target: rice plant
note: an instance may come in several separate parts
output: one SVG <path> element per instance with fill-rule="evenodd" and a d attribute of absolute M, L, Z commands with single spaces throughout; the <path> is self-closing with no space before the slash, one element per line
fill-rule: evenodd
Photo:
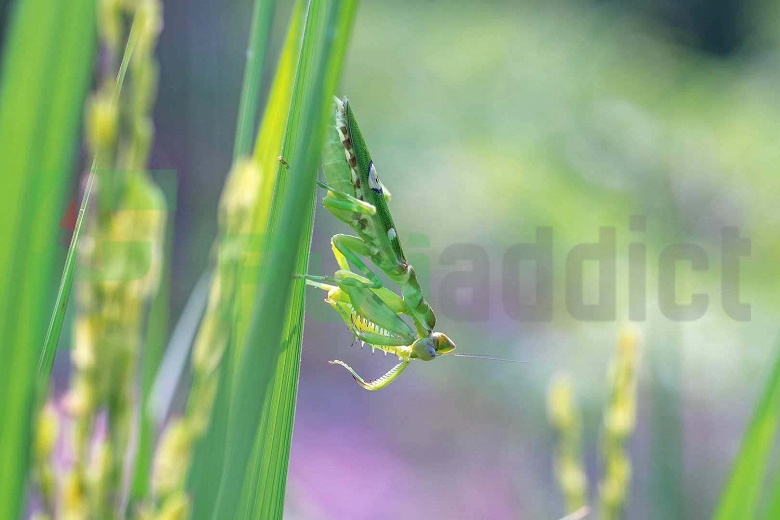
<path fill-rule="evenodd" d="M 305 269 L 310 237 L 319 146 L 330 97 L 335 90 L 356 5 L 350 1 L 297 2 L 294 10 L 252 154 L 247 144 L 255 130 L 263 59 L 249 59 L 238 121 L 234 164 L 223 193 L 208 304 L 193 347 L 190 397 L 183 413 L 155 426 L 162 432 L 156 451 L 148 437 L 138 450 L 140 423 L 149 421 L 143 371 L 154 367 L 144 363 L 149 309 L 163 273 L 166 214 L 164 198 L 146 168 L 153 135 L 152 111 L 158 75 L 154 52 L 163 21 L 162 5 L 154 0 L 121 3 L 105 1 L 79 22 L 98 29 L 101 58 L 96 86 L 85 107 L 85 140 L 93 164 L 86 176 L 83 200 L 45 345 L 39 333 L 14 368 L 13 377 L 26 376 L 26 394 L 3 393 L 10 412 L 16 398 L 16 437 L 3 437 L 3 450 L 9 450 L 5 493 L 3 517 L 14 517 L 26 509 L 40 517 L 171 518 L 239 515 L 273 517 L 281 515 L 294 404 L 303 311 L 302 285 L 292 275 Z M 49 401 L 34 415 L 35 402 L 44 403 L 47 382 L 73 286 L 75 310 L 70 388 L 62 399 Z M 249 44 L 254 57 L 265 56 L 273 2 L 257 1 Z M 13 22 L 19 36 L 10 41 L 6 67 L 12 67 L 24 48 L 25 28 L 33 26 L 36 2 L 22 2 Z M 78 107 L 88 75 L 92 46 L 81 40 L 75 49 L 84 64 L 69 96 L 61 101 Z M 255 286 L 257 295 L 238 316 L 241 283 Z M 279 176 L 279 151 L 290 157 L 296 183 Z M 62 126 L 72 150 L 79 114 L 71 112 Z M 12 75 L 5 74 L 4 96 L 27 94 Z M 210 420 L 215 403 L 235 413 L 216 426 Z M 245 478 L 251 455 L 264 461 L 271 452 L 275 460 L 250 466 L 263 479 Z M 24 439 L 31 419 L 35 424 L 34 450 Z M 260 356 L 261 374 L 240 371 Z M 39 52 L 55 53 L 60 41 L 44 41 Z M 260 262 L 248 266 L 245 256 L 259 253 Z M 30 504 L 23 502 L 25 486 L 34 490 Z M 213 442 L 228 443 L 232 450 L 212 449 Z M 62 149 L 60 175 L 68 174 Z M 32 165 L 20 164 L 18 180 Z M 275 274 L 281 265 L 289 273 L 281 278 Z M 7 282 L 11 288 L 15 282 L 6 270 Z M 20 146 L 17 138 L 4 146 Z M 201 485 L 212 493 L 196 493 Z"/>
<path fill-rule="evenodd" d="M 598 484 L 598 517 L 607 520 L 620 519 L 628 499 L 631 476 L 631 461 L 626 450 L 626 444 L 635 428 L 637 401 L 636 393 L 638 357 L 638 339 L 635 333 L 626 330 L 620 337 L 617 352 L 610 365 L 607 379 L 608 395 L 603 411 L 600 453 L 600 476 Z M 582 458 L 582 420 L 581 413 L 575 404 L 572 378 L 566 374 L 560 374 L 551 382 L 548 394 L 548 412 L 549 420 L 557 435 L 555 469 L 559 487 L 565 499 L 566 511 L 572 514 L 586 506 L 589 502 L 588 481 Z"/>

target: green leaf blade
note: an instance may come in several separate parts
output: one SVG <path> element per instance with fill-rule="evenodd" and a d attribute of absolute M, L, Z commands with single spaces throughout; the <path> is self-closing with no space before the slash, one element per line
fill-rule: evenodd
<path fill-rule="evenodd" d="M 66 5 L 37 0 L 22 0 L 16 4 L 6 42 L 0 86 L 0 155 L 3 159 L 4 190 L 0 197 L 0 297 L 3 301 L 0 323 L 5 338 L 0 347 L 0 407 L 3 411 L 3 426 L 0 430 L 0 510 L 0 518 L 17 518 L 21 509 L 27 472 L 33 406 L 35 401 L 36 365 L 42 346 L 53 299 L 56 261 L 61 254 L 58 233 L 68 179 L 72 173 L 73 152 L 78 141 L 82 104 L 90 77 L 95 35 L 95 3 L 87 0 L 77 0 Z"/>
<path fill-rule="evenodd" d="M 744 437 L 725 488 L 721 495 L 720 501 L 713 517 L 717 520 L 726 520 L 756 517 L 768 459 L 772 449 L 780 421 L 780 355 L 779 353 L 771 373 Z M 780 353 L 780 336 L 775 343 L 774 352 Z"/>

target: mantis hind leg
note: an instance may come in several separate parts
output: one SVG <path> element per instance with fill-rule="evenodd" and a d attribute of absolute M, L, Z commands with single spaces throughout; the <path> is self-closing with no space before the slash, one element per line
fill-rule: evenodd
<path fill-rule="evenodd" d="M 409 310 L 402 298 L 385 287 L 375 288 L 369 280 L 353 272 L 339 270 L 334 277 L 324 276 L 302 275 L 307 284 L 327 291 L 326 301 L 337 311 L 356 337 L 367 343 L 393 347 L 410 345 L 415 339 L 414 330 L 399 316 L 403 314 L 411 317 Z"/>
<path fill-rule="evenodd" d="M 364 277 L 350 271 L 337 270 L 334 277 L 329 276 L 311 275 L 296 275 L 296 277 L 305 279 L 307 284 L 327 290 L 331 289 L 335 286 L 342 288 L 349 287 L 353 287 L 371 289 L 377 289 L 373 283 Z"/>
<path fill-rule="evenodd" d="M 337 364 L 342 366 L 350 372 L 354 380 L 363 388 L 370 391 L 374 391 L 379 390 L 387 386 L 391 383 L 405 370 L 409 363 L 409 361 L 403 361 L 399 363 L 382 376 L 374 380 L 366 381 L 347 364 L 339 360 L 331 360 L 329 364 Z"/>
<path fill-rule="evenodd" d="M 329 291 L 336 288 L 336 280 L 330 277 L 304 274 L 305 275 L 294 275 L 295 278 L 299 278 L 304 279 L 306 284 L 327 291 Z"/>

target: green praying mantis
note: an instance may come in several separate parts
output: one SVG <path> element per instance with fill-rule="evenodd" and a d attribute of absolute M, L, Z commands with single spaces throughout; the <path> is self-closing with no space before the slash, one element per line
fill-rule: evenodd
<path fill-rule="evenodd" d="M 428 361 L 453 352 L 457 346 L 444 333 L 432 331 L 436 324 L 435 314 L 425 299 L 414 269 L 406 259 L 388 204 L 390 193 L 380 180 L 349 102 L 334 98 L 334 123 L 329 129 L 323 152 L 322 164 L 327 183 L 317 183 L 328 192 L 323 201 L 324 207 L 337 218 L 351 227 L 357 236 L 338 234 L 331 239 L 331 246 L 339 268 L 332 277 L 305 275 L 306 283 L 327 291 L 326 301 L 337 311 L 356 338 L 372 347 L 397 356 L 400 362 L 378 379 L 367 381 L 341 360 L 329 361 L 347 369 L 360 386 L 371 391 L 382 389 L 394 381 L 413 360 Z M 399 287 L 400 295 L 384 286 L 381 279 L 362 260 L 367 258 Z M 465 354 L 452 354 L 464 357 L 498 358 Z M 413 329 L 402 316 L 408 317 L 414 325 Z"/>

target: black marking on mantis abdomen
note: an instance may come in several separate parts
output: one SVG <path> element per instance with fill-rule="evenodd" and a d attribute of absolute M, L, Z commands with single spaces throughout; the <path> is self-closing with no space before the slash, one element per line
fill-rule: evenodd
<path fill-rule="evenodd" d="M 346 120 L 340 112 L 337 116 L 336 126 L 339 137 L 345 153 L 346 160 L 350 170 L 352 186 L 354 191 L 355 197 L 365 202 L 365 197 L 362 186 L 355 153 Z M 363 231 L 369 226 L 366 217 L 359 213 L 354 213 L 354 226 L 357 231 Z"/>
<path fill-rule="evenodd" d="M 341 142 L 344 148 L 346 158 L 350 169 L 352 184 L 355 191 L 356 198 L 366 201 L 363 191 L 360 178 L 360 174 L 358 169 L 357 160 L 346 121 L 337 120 L 337 128 Z"/>

